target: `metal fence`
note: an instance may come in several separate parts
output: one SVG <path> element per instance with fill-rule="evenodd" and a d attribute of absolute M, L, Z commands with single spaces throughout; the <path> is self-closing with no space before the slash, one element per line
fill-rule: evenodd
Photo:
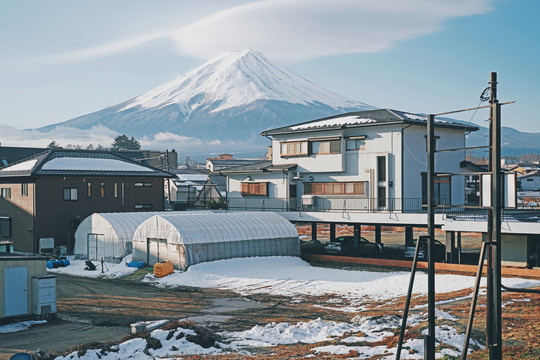
<path fill-rule="evenodd" d="M 540 222 L 540 208 L 529 208 L 519 207 L 517 208 L 506 208 L 502 209 L 501 216 L 502 221 L 536 222 Z M 473 221 L 487 221 L 488 217 L 488 209 L 479 209 L 459 207 L 452 207 L 445 212 L 447 218 L 464 221 L 470 220 Z"/>
<path fill-rule="evenodd" d="M 283 211 L 338 212 L 404 212 L 419 213 L 425 211 L 421 198 L 409 198 L 405 199 L 397 198 L 368 198 L 337 196 L 315 196 L 307 201 L 301 198 L 258 198 L 254 197 L 242 198 L 227 198 L 227 208 L 233 210 L 268 211 Z"/>
<path fill-rule="evenodd" d="M 369 198 L 338 196 L 315 196 L 309 199 L 297 198 L 236 197 L 224 199 L 208 199 L 204 202 L 200 201 L 194 202 L 175 202 L 175 210 L 194 209 L 214 209 L 242 211 L 289 211 L 312 212 L 364 212 L 368 213 L 385 212 L 410 213 L 425 213 L 427 208 L 421 198 Z M 540 198 L 527 197 L 527 199 L 518 198 L 518 206 L 514 208 L 503 208 L 502 213 L 502 221 L 540 222 Z M 443 213 L 445 217 L 457 220 L 487 220 L 487 209 L 459 206 L 442 206 L 436 209 L 436 213 Z"/>

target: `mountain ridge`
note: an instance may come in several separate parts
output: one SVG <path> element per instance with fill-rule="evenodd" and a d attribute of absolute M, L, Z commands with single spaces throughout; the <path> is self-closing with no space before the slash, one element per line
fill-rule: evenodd
<path fill-rule="evenodd" d="M 231 141 L 248 138 L 255 141 L 261 131 L 270 128 L 350 111 L 373 109 L 373 106 L 343 97 L 316 85 L 264 57 L 261 53 L 251 50 L 241 50 L 222 55 L 189 72 L 134 98 L 89 114 L 38 129 L 43 131 L 47 131 L 59 126 L 70 126 L 81 129 L 89 129 L 97 125 L 102 125 L 119 132 L 138 137 L 151 135 L 161 132 L 168 132 L 184 136 L 208 140 L 227 140 Z"/>
<path fill-rule="evenodd" d="M 49 131 L 57 127 L 66 126 L 82 129 L 90 129 L 96 126 L 104 126 L 121 134 L 143 138 L 151 137 L 161 133 L 172 133 L 203 144 L 220 142 L 225 148 L 228 144 L 232 147 L 241 142 L 244 146 L 252 144 L 253 151 L 259 151 L 267 145 L 267 141 L 259 135 L 262 131 L 348 112 L 375 109 L 373 106 L 335 94 L 303 78 L 284 67 L 273 62 L 257 51 L 247 49 L 224 54 L 172 80 L 133 98 L 88 114 L 37 129 L 41 131 Z M 503 127 L 503 155 L 520 155 L 530 153 L 540 153 L 540 133 L 525 133 L 509 127 Z M 468 146 L 487 145 L 488 128 L 480 126 L 480 130 L 468 134 Z M 235 152 L 233 148 L 225 151 Z M 483 152 L 478 149 L 475 154 Z"/>

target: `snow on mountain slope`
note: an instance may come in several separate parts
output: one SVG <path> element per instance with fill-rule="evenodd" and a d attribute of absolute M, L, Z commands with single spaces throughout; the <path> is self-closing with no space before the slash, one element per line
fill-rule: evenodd
<path fill-rule="evenodd" d="M 140 106 L 146 108 L 160 108 L 173 104 L 177 104 L 188 119 L 193 111 L 202 105 L 217 104 L 210 112 L 217 112 L 223 110 L 246 105 L 258 100 L 275 100 L 304 105 L 316 103 L 322 103 L 336 109 L 356 107 L 371 108 L 373 107 L 344 98 L 320 87 L 308 81 L 289 70 L 270 61 L 260 53 L 252 50 L 243 50 L 225 54 L 174 80 L 156 88 L 130 101 L 120 111 L 126 110 Z"/>
<path fill-rule="evenodd" d="M 261 53 L 251 50 L 243 50 L 225 54 L 167 83 L 157 87 L 135 98 L 86 115 L 38 129 L 42 131 L 50 131 L 58 127 L 70 127 L 83 130 L 98 127 L 105 127 L 118 133 L 143 139 L 147 144 L 166 133 L 166 138 L 181 137 L 184 148 L 189 143 L 199 147 L 202 152 L 220 151 L 244 153 L 247 148 L 251 152 L 249 156 L 266 152 L 267 140 L 259 135 L 264 130 L 353 111 L 375 109 L 372 106 L 337 95 L 314 84 L 266 58 Z M 221 149 L 216 149 L 214 144 L 221 144 Z M 191 145 L 190 152 L 196 151 Z"/>

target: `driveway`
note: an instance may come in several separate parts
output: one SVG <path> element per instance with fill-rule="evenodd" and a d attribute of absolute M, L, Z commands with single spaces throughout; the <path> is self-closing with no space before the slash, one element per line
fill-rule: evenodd
<path fill-rule="evenodd" d="M 63 351 L 84 343 L 104 341 L 117 341 L 131 332 L 130 324 L 139 321 L 166 319 L 175 320 L 187 318 L 198 322 L 225 323 L 229 321 L 251 324 L 254 320 L 248 318 L 254 313 L 244 311 L 248 309 L 259 309 L 264 311 L 265 306 L 273 307 L 275 302 L 271 300 L 263 306 L 260 302 L 246 300 L 233 293 L 214 289 L 186 288 L 165 289 L 159 288 L 135 281 L 117 279 L 109 280 L 75 277 L 57 274 L 57 300 L 58 318 L 41 325 L 36 325 L 25 331 L 0 335 L 0 359 L 8 359 L 16 352 L 34 351 L 41 347 L 49 351 Z"/>

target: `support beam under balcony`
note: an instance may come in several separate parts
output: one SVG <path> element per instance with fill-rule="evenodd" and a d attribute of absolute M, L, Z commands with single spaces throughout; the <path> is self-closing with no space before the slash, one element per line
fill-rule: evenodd
<path fill-rule="evenodd" d="M 317 237 L 317 222 L 311 222 L 311 234 L 313 242 L 318 240 Z"/>

